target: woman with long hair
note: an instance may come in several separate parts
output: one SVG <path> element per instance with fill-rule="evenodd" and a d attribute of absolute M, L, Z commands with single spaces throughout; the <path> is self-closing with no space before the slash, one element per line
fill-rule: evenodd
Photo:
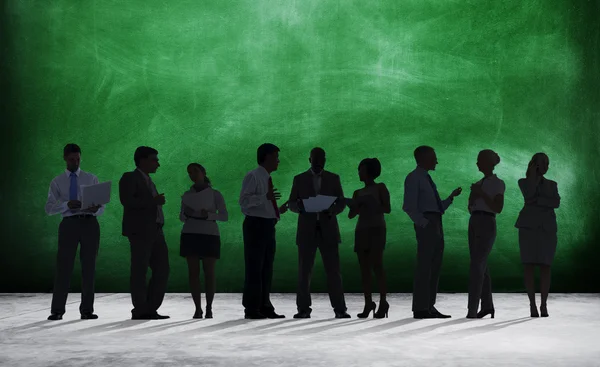
<path fill-rule="evenodd" d="M 189 283 L 193 300 L 196 308 L 193 318 L 203 318 L 203 313 L 201 302 L 200 275 L 200 260 L 203 266 L 206 292 L 206 318 L 212 318 L 212 305 L 216 287 L 215 270 L 216 260 L 220 258 L 220 233 L 216 221 L 228 221 L 228 214 L 222 194 L 218 191 L 212 188 L 211 183 L 206 174 L 205 168 L 197 163 L 190 163 L 186 169 L 193 184 L 189 190 L 183 193 L 180 220 L 184 223 L 181 235 L 180 246 L 180 255 L 186 258 L 188 266 Z"/>

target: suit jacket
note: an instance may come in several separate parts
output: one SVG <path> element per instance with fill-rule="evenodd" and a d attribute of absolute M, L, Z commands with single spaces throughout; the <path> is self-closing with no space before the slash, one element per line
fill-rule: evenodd
<path fill-rule="evenodd" d="M 129 236 L 139 234 L 146 234 L 150 236 L 155 235 L 158 229 L 156 224 L 158 207 L 154 200 L 153 195 L 149 187 L 143 174 L 137 170 L 125 173 L 119 181 L 119 189 L 120 201 L 124 208 L 122 227 L 122 236 Z"/>
<path fill-rule="evenodd" d="M 557 224 L 555 211 L 560 205 L 560 198 L 556 182 L 548 179 L 542 178 L 539 184 L 532 183 L 528 180 L 524 179 L 520 179 L 518 183 L 524 198 L 526 202 L 535 199 L 535 204 L 526 204 L 520 212 L 517 220 L 515 224 L 516 228 L 542 229 L 548 232 L 557 233 Z"/>
<path fill-rule="evenodd" d="M 299 214 L 296 238 L 297 245 L 311 245 L 315 243 L 316 237 L 317 213 L 301 213 L 298 206 L 298 199 L 304 199 L 317 195 L 314 188 L 312 171 L 309 170 L 294 177 L 293 184 L 288 202 L 290 211 L 294 212 Z M 320 214 L 318 221 L 321 227 L 322 237 L 324 244 L 336 244 L 341 242 L 341 238 L 338 224 L 336 216 L 344 211 L 346 205 L 339 175 L 324 170 L 321 175 L 321 186 L 319 194 L 324 195 L 337 197 L 338 199 L 332 206 L 333 215 Z"/>

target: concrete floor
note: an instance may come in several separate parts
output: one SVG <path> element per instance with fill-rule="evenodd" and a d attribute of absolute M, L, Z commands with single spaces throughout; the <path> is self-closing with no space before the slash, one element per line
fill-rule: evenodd
<path fill-rule="evenodd" d="M 396 294 L 389 296 L 390 318 L 380 320 L 355 318 L 363 306 L 362 296 L 354 294 L 346 295 L 351 320 L 335 320 L 326 294 L 313 295 L 313 318 L 309 320 L 294 320 L 295 294 L 276 294 L 271 297 L 277 311 L 288 316 L 283 320 L 244 320 L 240 294 L 216 294 L 213 320 L 192 320 L 194 307 L 189 294 L 168 294 L 159 313 L 172 316 L 169 320 L 130 321 L 130 298 L 128 294 L 98 294 L 95 305 L 99 320 L 79 320 L 79 294 L 70 294 L 66 313 L 62 321 L 48 321 L 50 294 L 0 294 L 0 365 L 14 367 L 54 366 L 59 367 L 86 366 L 225 366 L 229 367 L 246 366 L 437 366 L 600 366 L 600 294 L 551 294 L 548 306 L 550 318 L 530 319 L 527 296 L 520 294 L 495 294 L 496 319 L 465 320 L 466 294 L 440 294 L 436 308 L 454 317 L 444 320 L 414 320 L 410 311 L 410 295 Z"/>

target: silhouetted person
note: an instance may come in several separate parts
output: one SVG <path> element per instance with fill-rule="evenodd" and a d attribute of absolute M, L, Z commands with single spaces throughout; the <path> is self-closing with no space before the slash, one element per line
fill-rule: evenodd
<path fill-rule="evenodd" d="M 80 169 L 81 149 L 75 144 L 67 144 L 64 148 L 63 157 L 66 163 L 66 171 L 52 180 L 49 190 L 45 210 L 48 215 L 60 214 L 63 218 L 59 226 L 58 237 L 58 248 L 56 260 L 56 271 L 51 308 L 51 314 L 47 320 L 61 320 L 64 313 L 78 245 L 81 244 L 80 251 L 80 259 L 82 275 L 82 287 L 80 309 L 81 319 L 98 319 L 94 313 L 95 279 L 95 267 L 99 247 L 100 229 L 96 216 L 101 215 L 104 209 L 101 205 L 82 209 L 80 186 L 98 184 L 98 180 L 96 176 Z"/>
<path fill-rule="evenodd" d="M 355 191 L 349 205 L 350 211 L 348 216 L 351 220 L 358 215 L 358 219 L 355 231 L 355 243 L 354 250 L 357 254 L 361 271 L 361 276 L 365 302 L 364 310 L 356 316 L 362 318 L 367 318 L 372 310 L 375 318 L 388 317 L 389 304 L 386 299 L 387 293 L 385 274 L 383 266 L 383 254 L 386 242 L 386 225 L 384 214 L 391 213 L 390 195 L 385 183 L 376 183 L 375 179 L 381 175 L 381 164 L 377 158 L 368 158 L 361 161 L 358 168 L 359 180 L 364 183 L 365 187 Z M 372 271 L 376 275 L 380 296 L 379 310 L 375 313 L 376 305 L 372 300 L 371 277 Z"/>
<path fill-rule="evenodd" d="M 520 212 L 518 219 L 515 225 L 519 230 L 519 241 L 521 261 L 524 265 L 524 279 L 530 303 L 531 317 L 539 317 L 535 297 L 535 284 L 534 273 L 536 265 L 540 267 L 541 304 L 540 309 L 542 317 L 548 317 L 547 301 L 550 285 L 550 269 L 555 255 L 557 244 L 557 225 L 555 209 L 559 208 L 561 199 L 558 192 L 557 183 L 544 177 L 549 167 L 549 157 L 543 153 L 536 153 L 529 163 L 525 178 L 518 181 L 526 205 Z"/>
<path fill-rule="evenodd" d="M 267 143 L 260 146 L 257 151 L 257 160 L 259 167 L 247 173 L 243 180 L 239 203 L 245 217 L 243 225 L 244 254 L 245 262 L 245 278 L 243 296 L 243 303 L 246 319 L 283 318 L 286 316 L 277 314 L 270 300 L 274 258 L 276 249 L 276 236 L 275 227 L 280 216 L 277 201 L 282 195 L 273 187 L 271 173 L 277 170 L 279 162 L 279 147 Z"/>
<path fill-rule="evenodd" d="M 452 203 L 454 198 L 460 194 L 462 190 L 460 187 L 454 190 L 448 198 L 442 201 L 435 185 L 428 171 L 433 171 L 438 163 L 434 149 L 428 146 L 420 146 L 414 150 L 414 156 L 417 163 L 417 168 L 408 174 L 404 183 L 404 200 L 403 209 L 409 216 L 413 222 L 417 240 L 417 260 L 414 283 L 412 310 L 415 318 L 419 319 L 430 318 L 448 318 L 452 316 L 441 314 L 435 307 L 437 293 L 444 248 L 444 239 L 442 221 L 442 215 Z"/>
<path fill-rule="evenodd" d="M 496 214 L 503 212 L 505 185 L 493 172 L 496 165 L 500 163 L 500 157 L 493 150 L 481 150 L 477 158 L 477 167 L 484 176 L 481 180 L 472 185 L 469 200 L 468 209 L 471 215 L 469 223 L 468 236 L 470 259 L 470 266 L 468 296 L 468 311 L 467 318 L 482 318 L 489 314 L 494 318 L 495 311 L 492 297 L 491 282 L 487 260 L 496 238 Z M 481 300 L 481 311 L 478 312 L 480 300 Z"/>
<path fill-rule="evenodd" d="M 165 203 L 164 194 L 159 194 L 154 183 L 150 177 L 160 167 L 157 150 L 143 146 L 137 148 L 134 154 L 134 160 L 137 168 L 133 171 L 125 173 L 120 180 L 119 185 L 120 200 L 124 208 L 122 228 L 122 234 L 129 238 L 131 253 L 131 269 L 130 284 L 133 307 L 132 311 L 132 319 L 165 319 L 169 317 L 157 314 L 157 310 L 161 305 L 165 296 L 170 269 L 169 265 L 168 250 L 163 231 L 164 217 L 162 207 Z M 146 281 L 146 274 L 149 266 L 152 271 L 152 275 L 148 285 Z"/>
<path fill-rule="evenodd" d="M 296 304 L 298 312 L 293 318 L 309 318 L 312 311 L 310 289 L 311 276 L 317 249 L 320 251 L 327 278 L 327 283 L 330 301 L 336 318 L 349 318 L 345 302 L 340 268 L 339 245 L 341 238 L 336 216 L 344 210 L 346 205 L 340 179 L 338 175 L 324 170 L 326 159 L 324 150 L 320 148 L 315 148 L 311 151 L 309 161 L 312 166 L 309 170 L 294 177 L 293 184 L 288 202 L 290 211 L 299 213 L 296 241 L 298 247 L 299 269 L 299 279 Z M 302 200 L 319 195 L 338 197 L 328 210 L 318 213 L 305 212 Z"/>
<path fill-rule="evenodd" d="M 193 300 L 196 308 L 193 318 L 203 318 L 201 303 L 200 274 L 200 260 L 202 260 L 206 289 L 206 318 L 212 318 L 212 307 L 215 291 L 215 268 L 216 260 L 220 258 L 220 249 L 221 245 L 219 228 L 216 221 L 228 221 L 228 214 L 223 196 L 220 192 L 212 188 L 210 181 L 203 166 L 197 163 L 192 163 L 187 166 L 188 174 L 193 183 L 192 187 L 183 195 L 180 219 L 184 223 L 180 241 L 180 255 L 186 258 L 188 266 L 189 283 Z M 201 204 L 198 208 L 192 208 L 183 204 L 186 197 L 192 196 L 198 193 L 202 193 Z"/>

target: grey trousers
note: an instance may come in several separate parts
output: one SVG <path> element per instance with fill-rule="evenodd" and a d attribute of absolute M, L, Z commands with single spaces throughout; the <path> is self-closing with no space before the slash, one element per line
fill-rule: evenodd
<path fill-rule="evenodd" d="M 417 261 L 414 278 L 412 311 L 414 312 L 431 310 L 435 306 L 444 249 L 444 239 L 441 213 L 425 213 L 424 215 L 429 221 L 428 225 L 424 228 L 414 226 L 416 234 L 417 244 Z"/>
<path fill-rule="evenodd" d="M 468 294 L 468 309 L 472 311 L 477 311 L 481 299 L 481 310 L 494 309 L 493 303 L 491 285 L 491 279 L 487 264 L 487 260 L 496 238 L 496 221 L 495 217 L 479 214 L 474 214 L 470 217 L 468 233 L 468 238 L 470 257 L 470 265 Z"/>
<path fill-rule="evenodd" d="M 338 243 L 323 243 L 320 229 L 317 229 L 315 242 L 311 244 L 298 244 L 298 251 L 299 267 L 298 288 L 296 300 L 297 308 L 299 312 L 306 312 L 310 313 L 312 304 L 310 290 L 311 277 L 317 248 L 320 250 L 321 255 L 327 278 L 327 285 L 331 305 L 335 312 L 347 312 L 345 301 L 340 266 L 339 247 Z"/>
<path fill-rule="evenodd" d="M 64 315 L 67 298 L 78 245 L 80 244 L 80 259 L 82 275 L 82 289 L 81 294 L 80 313 L 92 313 L 95 295 L 95 274 L 96 260 L 99 248 L 100 232 L 99 224 L 95 216 L 76 216 L 64 218 L 59 226 L 58 237 L 58 248 L 56 260 L 56 269 L 51 307 L 51 313 Z"/>
<path fill-rule="evenodd" d="M 168 279 L 170 270 L 167 246 L 162 229 L 159 229 L 155 236 L 150 236 L 145 234 L 130 236 L 131 261 L 130 288 L 133 307 L 132 314 L 137 315 L 154 314 L 162 304 L 167 288 Z M 146 276 L 148 268 L 153 272 L 147 285 L 146 281 Z"/>

